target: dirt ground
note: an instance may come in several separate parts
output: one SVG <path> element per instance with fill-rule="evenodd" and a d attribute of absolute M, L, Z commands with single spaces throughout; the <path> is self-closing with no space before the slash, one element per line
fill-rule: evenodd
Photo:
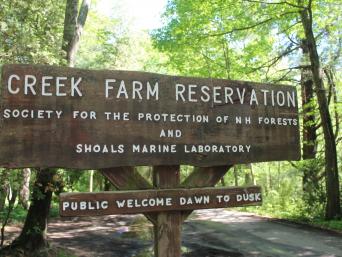
<path fill-rule="evenodd" d="M 252 256 L 269 257 L 291 257 L 295 256 L 324 257 L 342 257 L 342 235 L 289 223 L 281 223 L 250 214 L 217 209 L 196 211 L 183 225 L 182 249 L 184 257 L 248 257 Z M 65 219 L 54 219 L 49 222 L 48 236 L 51 243 L 55 246 L 70 251 L 74 256 L 81 257 L 148 257 L 153 256 L 153 226 L 141 215 L 112 216 Z M 10 226 L 7 230 L 7 243 L 20 232 L 20 228 L 16 226 Z"/>

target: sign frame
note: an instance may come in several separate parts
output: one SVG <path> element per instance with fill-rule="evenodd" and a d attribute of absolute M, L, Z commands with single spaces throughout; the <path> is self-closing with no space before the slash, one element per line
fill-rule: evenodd
<path fill-rule="evenodd" d="M 93 71 L 81 69 L 38 65 L 4 65 L 2 71 L 2 82 L 0 124 L 0 165 L 7 168 L 24 167 L 57 167 L 81 169 L 98 169 L 119 166 L 162 165 L 174 165 L 185 164 L 204 167 L 234 163 L 244 163 L 283 160 L 300 160 L 298 105 L 296 89 L 290 86 L 250 82 L 162 75 L 153 73 L 124 71 Z M 203 118 L 202 122 L 184 121 L 185 116 L 208 117 L 208 122 Z M 157 115 L 159 120 L 165 113 L 167 121 L 156 121 L 153 117 Z M 177 122 L 178 116 L 182 116 L 182 121 Z M 113 116 L 121 114 L 118 119 Z M 129 117 L 126 121 L 125 112 Z M 2 144 L 7 149 L 1 149 Z M 18 131 L 18 127 L 25 128 Z"/>

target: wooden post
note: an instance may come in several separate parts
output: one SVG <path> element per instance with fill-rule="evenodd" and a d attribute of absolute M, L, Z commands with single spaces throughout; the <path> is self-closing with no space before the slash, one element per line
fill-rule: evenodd
<path fill-rule="evenodd" d="M 145 213 L 145 216 L 154 224 L 154 247 L 155 257 L 181 257 L 181 234 L 182 222 L 190 215 L 192 211 L 186 211 L 182 212 L 178 211 L 167 211 L 169 212 Z M 154 166 L 153 171 L 153 187 L 157 189 L 191 188 L 196 187 L 214 186 L 233 165 L 228 165 L 226 166 L 221 166 L 205 168 L 196 168 L 194 172 L 181 184 L 180 183 L 180 166 Z M 131 167 L 116 167 L 116 168 L 101 169 L 102 174 L 107 177 L 110 181 L 117 189 L 122 190 L 147 189 L 151 188 L 150 183 Z"/>
<path fill-rule="evenodd" d="M 181 257 L 181 231 L 182 217 L 181 212 L 177 211 L 172 211 L 170 212 L 159 212 L 157 215 L 157 221 L 154 227 L 154 245 L 155 257 Z M 153 183 L 155 188 L 164 189 L 175 188 L 179 187 L 180 181 L 180 171 L 179 166 L 155 166 L 153 172 Z"/>
<path fill-rule="evenodd" d="M 183 181 L 182 186 L 183 187 L 189 188 L 198 187 L 204 187 L 215 186 L 217 183 L 227 172 L 233 165 L 228 165 L 226 166 L 207 167 L 205 168 L 196 167 L 194 171 Z M 182 213 L 182 215 L 183 221 L 187 219 L 188 217 L 192 212 L 193 211 L 186 211 Z"/>
<path fill-rule="evenodd" d="M 112 184 L 113 186 L 119 190 L 126 190 L 147 189 L 151 189 L 152 185 L 135 170 L 134 167 L 114 167 L 112 168 L 102 169 L 101 172 Z M 156 219 L 157 221 L 156 215 L 152 213 L 148 214 L 144 214 L 149 221 L 151 221 L 151 223 L 156 224 Z"/>

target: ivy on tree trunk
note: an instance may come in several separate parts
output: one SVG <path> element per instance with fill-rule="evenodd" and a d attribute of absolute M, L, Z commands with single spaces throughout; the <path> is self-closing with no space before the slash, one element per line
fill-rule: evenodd
<path fill-rule="evenodd" d="M 316 41 L 314 36 L 313 29 L 311 5 L 309 5 L 300 11 L 302 25 L 304 30 L 307 43 L 311 66 L 316 95 L 317 95 L 318 104 L 324 136 L 325 150 L 325 171 L 326 181 L 327 199 L 325 215 L 326 219 L 332 219 L 341 216 L 340 197 L 339 180 L 338 173 L 337 158 L 336 145 L 331 118 L 329 110 L 328 102 L 321 73 L 320 61 L 317 49 Z"/>

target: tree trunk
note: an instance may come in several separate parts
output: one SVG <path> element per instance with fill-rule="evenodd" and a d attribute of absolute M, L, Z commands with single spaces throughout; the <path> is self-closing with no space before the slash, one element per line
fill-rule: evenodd
<path fill-rule="evenodd" d="M 6 199 L 8 191 L 9 181 L 8 182 L 9 175 L 9 171 L 6 169 L 4 169 L 0 174 L 0 211 L 2 211 L 4 209 L 6 201 Z"/>
<path fill-rule="evenodd" d="M 27 250 L 26 252 L 30 254 L 44 247 L 48 244 L 46 240 L 47 220 L 49 213 L 52 195 L 52 187 L 55 183 L 53 178 L 57 171 L 51 169 L 39 170 L 33 191 L 32 202 L 27 215 L 23 229 L 19 237 L 13 242 L 9 248 L 15 248 L 13 247 L 23 248 Z M 80 11 L 77 17 L 78 0 L 67 0 L 65 15 L 65 19 L 62 49 L 66 51 L 66 58 L 69 66 L 74 66 L 75 56 L 78 49 L 79 41 L 87 16 L 90 0 L 83 0 Z"/>
<path fill-rule="evenodd" d="M 15 203 L 17 197 L 18 191 L 15 189 L 12 190 L 11 186 L 9 184 L 9 188 L 8 186 L 10 192 L 8 195 L 8 207 L 5 218 L 4 219 L 2 222 L 1 233 L 1 240 L 0 247 L 3 247 L 4 242 L 5 238 L 5 228 L 7 225 L 10 218 L 11 212 L 13 211 Z"/>
<path fill-rule="evenodd" d="M 103 188 L 104 190 L 102 191 L 111 191 L 111 184 L 109 180 L 105 177 L 104 176 L 103 182 L 104 186 L 103 184 Z"/>
<path fill-rule="evenodd" d="M 317 126 L 315 110 L 315 104 L 313 84 L 313 78 L 310 64 L 309 51 L 307 41 L 308 40 L 302 39 L 301 43 L 302 53 L 301 83 L 302 100 L 303 116 L 303 132 L 302 130 L 303 138 L 303 156 L 302 154 L 304 160 L 316 158 L 317 144 Z M 305 199 L 315 199 L 315 195 L 318 189 L 313 183 L 313 181 L 317 180 L 318 174 L 317 169 L 313 169 L 304 167 L 303 170 L 302 186 Z"/>
<path fill-rule="evenodd" d="M 70 50 L 72 46 L 72 42 L 75 32 L 76 28 L 75 24 L 77 23 L 78 8 L 78 4 L 79 0 L 67 0 L 66 5 L 65 13 L 64 26 L 63 41 L 62 50 L 64 50 L 66 55 L 64 59 L 66 59 L 69 65 L 71 56 L 70 55 Z"/>
<path fill-rule="evenodd" d="M 338 138 L 340 126 L 339 125 L 340 121 L 340 117 L 338 109 L 338 99 L 337 94 L 336 85 L 334 81 L 334 77 L 333 72 L 331 69 L 327 68 L 323 70 L 326 76 L 328 84 L 329 84 L 329 94 L 330 98 L 328 99 L 328 103 L 330 106 L 330 99 L 332 96 L 333 100 L 333 105 L 335 120 L 335 133 L 334 131 L 335 140 Z"/>
<path fill-rule="evenodd" d="M 303 118 L 303 159 L 314 159 L 316 155 L 317 141 L 316 124 L 314 102 L 314 96 L 313 85 L 312 72 L 310 66 L 306 66 L 309 59 L 308 53 L 309 51 L 306 40 L 302 40 L 301 49 L 302 47 L 303 60 L 302 64 L 303 68 L 301 70 L 301 88 L 302 96 Z"/>
<path fill-rule="evenodd" d="M 234 176 L 234 180 L 235 186 L 239 186 L 238 179 L 238 174 L 237 165 L 234 165 L 233 170 Z"/>
<path fill-rule="evenodd" d="M 4 209 L 6 200 L 7 193 L 6 189 L 4 185 L 1 185 L 0 188 L 0 211 L 2 211 Z"/>
<path fill-rule="evenodd" d="M 64 25 L 63 44 L 62 48 L 66 53 L 66 59 L 69 67 L 74 67 L 76 58 L 76 54 L 78 50 L 81 36 L 87 17 L 90 6 L 90 0 L 83 0 L 79 12 L 78 11 L 78 0 L 67 0 Z"/>
<path fill-rule="evenodd" d="M 89 176 L 89 192 L 93 192 L 93 188 L 94 176 L 94 170 L 91 170 Z"/>
<path fill-rule="evenodd" d="M 220 180 L 221 182 L 221 186 L 224 187 L 226 186 L 226 184 L 223 176 Z"/>
<path fill-rule="evenodd" d="M 256 183 L 256 180 L 254 175 L 253 164 L 251 163 L 247 166 L 249 166 L 251 178 L 252 180 L 252 185 L 254 185 L 255 187 Z"/>
<path fill-rule="evenodd" d="M 308 47 L 315 90 L 317 96 L 325 144 L 325 168 L 326 184 L 327 196 L 326 211 L 325 215 L 326 219 L 332 219 L 341 216 L 340 197 L 339 182 L 337 160 L 337 156 L 335 140 L 331 118 L 329 111 L 328 103 L 321 74 L 320 62 L 317 50 L 317 48 L 312 26 L 312 15 L 311 8 L 310 6 L 300 11 L 301 19 L 307 42 Z"/>
<path fill-rule="evenodd" d="M 247 172 L 249 171 L 245 171 L 245 186 L 249 186 L 252 185 L 252 180 L 250 174 L 250 173 Z"/>
<path fill-rule="evenodd" d="M 32 202 L 29 209 L 23 228 L 19 237 L 12 243 L 11 248 L 17 246 L 24 249 L 27 253 L 33 252 L 43 247 L 47 246 L 46 236 L 47 226 L 47 220 L 49 213 L 51 200 L 53 189 L 51 182 L 53 182 L 56 171 L 52 169 L 44 169 L 38 171 L 36 180 L 34 185 L 32 197 Z"/>
<path fill-rule="evenodd" d="M 280 180 L 281 168 L 281 162 L 278 162 L 277 177 L 277 188 L 280 189 L 280 184 L 281 184 Z"/>
<path fill-rule="evenodd" d="M 29 168 L 24 168 L 23 171 L 23 180 L 19 195 L 19 200 L 21 204 L 24 208 L 28 210 L 29 209 L 29 205 L 30 187 L 31 169 Z"/>
<path fill-rule="evenodd" d="M 273 190 L 273 180 L 271 172 L 271 165 L 272 164 L 268 163 L 268 169 L 266 183 L 267 191 L 269 191 Z"/>

